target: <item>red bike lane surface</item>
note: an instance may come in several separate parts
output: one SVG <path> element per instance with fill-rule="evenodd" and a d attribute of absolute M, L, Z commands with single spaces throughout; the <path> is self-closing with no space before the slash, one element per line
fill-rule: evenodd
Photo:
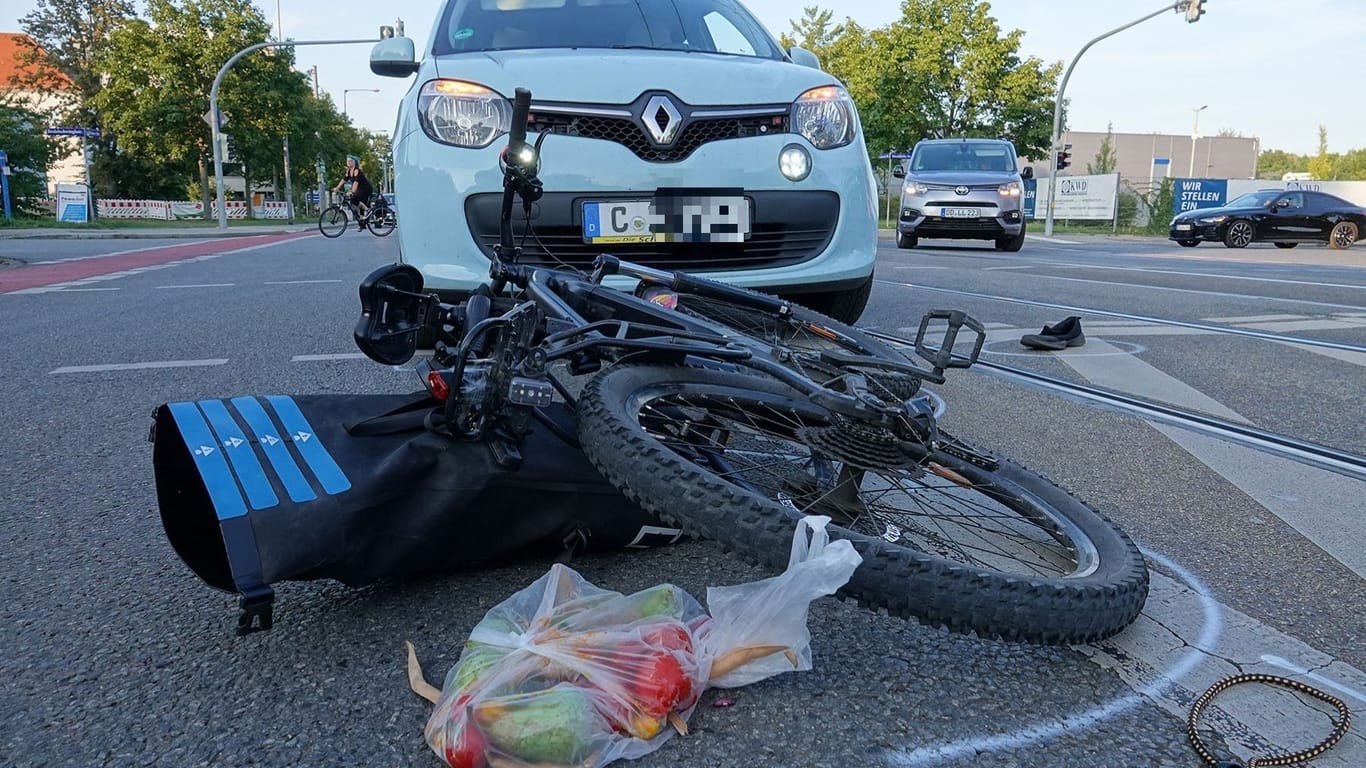
<path fill-rule="evenodd" d="M 225 238 L 211 241 L 170 246 L 105 257 L 96 257 L 57 263 L 13 268 L 0 272 L 0 294 L 78 280 L 137 268 L 174 262 L 196 257 L 236 251 L 311 236 L 311 232 Z"/>

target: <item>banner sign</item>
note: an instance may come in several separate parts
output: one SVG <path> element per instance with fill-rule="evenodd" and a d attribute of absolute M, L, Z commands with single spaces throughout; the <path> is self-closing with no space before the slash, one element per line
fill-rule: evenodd
<path fill-rule="evenodd" d="M 1219 207 L 1226 204 L 1229 198 L 1228 179 L 1200 179 L 1178 178 L 1174 180 L 1173 215 L 1194 210 Z"/>
<path fill-rule="evenodd" d="M 1067 176 L 1058 177 L 1056 184 L 1056 202 L 1053 213 L 1054 220 L 1114 220 L 1117 202 L 1118 174 Z M 1037 219 L 1046 218 L 1048 207 L 1048 178 L 1026 181 L 1024 207 L 1026 217 Z M 1030 196 L 1031 183 L 1036 191 Z"/>

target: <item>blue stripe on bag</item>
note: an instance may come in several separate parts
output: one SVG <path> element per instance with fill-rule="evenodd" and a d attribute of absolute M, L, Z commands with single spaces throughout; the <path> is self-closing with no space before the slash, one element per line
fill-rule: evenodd
<path fill-rule="evenodd" d="M 243 489 L 252 508 L 258 510 L 278 505 L 279 500 L 268 478 L 249 441 L 222 401 L 214 400 L 202 400 L 197 403 L 207 418 Z"/>
<path fill-rule="evenodd" d="M 317 496 L 291 455 L 279 431 L 258 401 L 249 397 L 238 397 L 230 401 L 246 421 L 293 502 L 298 503 L 315 500 Z"/>
<path fill-rule="evenodd" d="M 192 402 L 181 402 L 168 405 L 203 480 L 219 521 L 247 515 L 247 510 L 227 462 L 208 426 Z"/>
<path fill-rule="evenodd" d="M 297 449 L 314 474 L 325 491 L 331 496 L 351 489 L 350 481 L 324 446 L 292 398 L 283 396 L 267 396 L 266 400 L 271 404 Z"/>

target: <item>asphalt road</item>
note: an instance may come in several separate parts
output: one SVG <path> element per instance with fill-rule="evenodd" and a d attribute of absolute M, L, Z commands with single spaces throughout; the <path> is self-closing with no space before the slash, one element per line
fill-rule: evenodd
<path fill-rule="evenodd" d="M 0 372 L 0 618 L 8 628 L 0 642 L 0 766 L 440 766 L 421 738 L 429 706 L 407 689 L 402 641 L 412 639 L 431 679 L 440 681 L 483 612 L 546 572 L 542 560 L 353 589 L 326 581 L 278 584 L 276 627 L 242 639 L 233 635 L 234 601 L 199 582 L 167 544 L 158 513 L 147 434 L 153 407 L 169 401 L 250 394 L 403 393 L 418 386 L 413 373 L 354 358 L 355 286 L 370 269 L 397 256 L 396 242 L 350 233 L 339 242 L 307 237 L 170 259 L 171 266 L 85 258 L 36 287 L 0 269 Z M 710 691 L 691 720 L 692 732 L 634 764 L 648 766 L 1199 766 L 1185 739 L 1184 717 L 1194 697 L 1214 681 L 1239 669 L 1289 675 L 1340 696 L 1358 713 L 1366 706 L 1366 513 L 1363 484 L 1247 449 L 1083 405 L 968 370 L 941 387 L 950 428 L 1045 473 L 1104 510 L 1141 544 L 1154 570 L 1153 592 L 1141 619 L 1115 638 L 1093 645 L 1045 649 L 949 634 L 826 598 L 811 607 L 814 668 L 732 691 L 736 706 L 715 709 Z M 1366 347 L 1366 256 L 1315 249 L 1184 250 L 1163 241 L 1030 241 L 1018 255 L 953 244 L 900 251 L 885 242 L 866 325 L 895 334 L 915 325 L 928 307 L 966 308 L 992 331 L 985 358 L 1233 419 L 1360 454 L 1366 453 L 1366 354 L 1219 332 L 1220 326 Z M 1252 686 L 1225 693 L 1208 717 L 1209 743 L 1242 756 L 1308 746 L 1328 732 L 1325 708 L 1290 695 Z M 662 549 L 576 559 L 572 565 L 592 583 L 626 592 L 669 580 L 702 598 L 707 586 L 751 581 L 769 574 L 733 561 L 710 542 L 688 541 Z M 1070 314 L 1082 316 L 1088 344 L 1062 353 L 1030 353 L 1017 338 Z M 129 243 L 27 241 L 23 258 L 36 263 L 129 250 Z M 1359 726 L 1314 766 L 1366 766 L 1366 743 Z"/>

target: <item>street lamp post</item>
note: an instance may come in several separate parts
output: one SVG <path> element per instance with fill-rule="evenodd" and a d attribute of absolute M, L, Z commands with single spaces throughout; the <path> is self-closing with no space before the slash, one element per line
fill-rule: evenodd
<path fill-rule="evenodd" d="M 1208 107 L 1207 104 L 1197 108 L 1193 108 L 1194 116 L 1194 126 L 1192 136 L 1192 141 L 1188 177 L 1193 177 L 1195 155 L 1197 142 L 1200 137 L 1199 132 L 1199 121 L 1200 113 Z"/>
<path fill-rule="evenodd" d="M 369 88 L 354 88 L 350 89 L 344 89 L 343 94 L 343 111 L 344 115 L 349 117 L 349 114 L 347 106 L 347 95 L 351 92 L 365 92 L 380 93 L 379 89 Z"/>
<path fill-rule="evenodd" d="M 1189 11 L 1193 4 L 1199 10 L 1199 0 L 1179 0 L 1140 18 L 1109 31 L 1087 42 L 1068 66 L 1060 83 L 1056 96 L 1049 159 L 1049 177 L 1047 207 L 1045 223 L 1045 236 L 1052 236 L 1054 227 L 1054 195 L 1056 188 L 1057 164 L 1057 155 L 1061 138 L 1061 113 L 1065 89 L 1073 69 L 1080 58 L 1091 46 L 1102 40 L 1164 13 L 1175 11 Z M 1188 18 L 1188 22 L 1197 20 Z"/>
<path fill-rule="evenodd" d="M 223 78 L 233 65 L 246 54 L 266 48 L 279 48 L 312 45 L 371 44 L 378 42 L 378 38 L 370 39 L 299 41 L 273 41 L 250 45 L 236 52 L 219 70 L 212 85 L 210 95 L 210 109 L 207 117 L 211 128 L 215 171 L 218 229 L 227 229 L 226 205 L 223 176 L 223 161 L 222 116 L 218 106 L 218 97 Z"/>

